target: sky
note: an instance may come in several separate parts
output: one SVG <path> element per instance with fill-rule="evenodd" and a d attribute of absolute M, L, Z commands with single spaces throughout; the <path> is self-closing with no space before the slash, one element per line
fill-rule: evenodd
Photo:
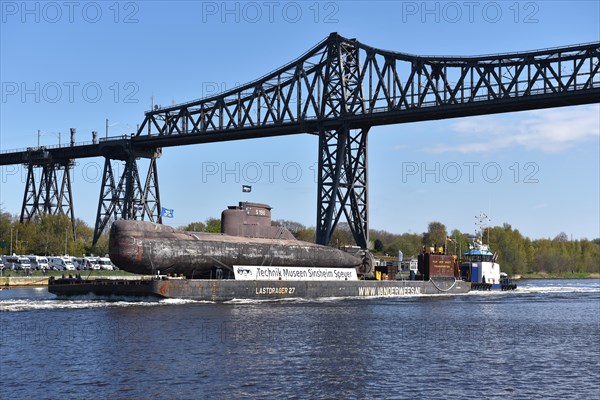
<path fill-rule="evenodd" d="M 133 132 L 152 104 L 167 105 L 199 99 L 253 80 L 297 58 L 333 32 L 378 48 L 420 55 L 445 55 L 462 56 L 513 52 L 600 41 L 600 1 L 504 1 L 488 2 L 356 1 L 261 1 L 251 2 L 193 1 L 105 1 L 43 2 L 1 1 L 0 42 L 0 151 L 67 142 L 70 128 L 77 128 L 76 142 L 91 141 L 93 130 L 103 135 L 115 136 Z M 506 223 L 532 239 L 552 238 L 564 231 L 572 239 L 600 238 L 600 108 L 598 104 L 376 127 L 369 131 L 369 228 L 398 233 L 424 233 L 429 223 L 436 220 L 467 233 L 475 232 L 475 216 L 485 211 L 494 226 Z M 274 219 L 294 220 L 308 226 L 316 225 L 318 144 L 316 135 L 298 135 L 164 149 L 157 165 L 163 206 L 174 210 L 174 217 L 164 222 L 176 226 L 220 216 L 221 210 L 242 200 L 271 204 Z M 75 215 L 93 227 L 97 211 L 103 158 L 78 160 L 73 172 Z M 27 170 L 21 166 L 0 167 L 0 206 L 4 211 L 20 214 Z M 252 193 L 241 193 L 243 184 L 251 184 Z"/>

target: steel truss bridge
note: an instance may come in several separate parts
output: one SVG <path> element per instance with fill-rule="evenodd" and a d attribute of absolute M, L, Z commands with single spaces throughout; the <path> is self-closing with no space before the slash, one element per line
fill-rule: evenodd
<path fill-rule="evenodd" d="M 419 56 L 377 49 L 332 32 L 326 39 L 292 62 L 250 83 L 208 98 L 148 111 L 137 132 L 130 136 L 107 139 L 79 145 L 71 141 L 71 145 L 54 148 L 38 147 L 0 153 L 0 165 L 25 164 L 28 172 L 21 213 L 21 223 L 41 213 L 66 214 L 75 219 L 69 172 L 74 159 L 101 156 L 105 158 L 94 236 L 94 244 L 111 219 L 145 219 L 161 223 L 157 162 L 164 147 L 306 133 L 319 136 L 318 157 L 319 166 L 316 235 L 316 243 L 327 244 L 343 214 L 358 245 L 366 249 L 369 241 L 367 139 L 370 128 L 374 126 L 594 103 L 600 102 L 600 42 L 517 53 L 469 57 Z M 150 166 L 143 180 L 137 165 L 139 158 L 150 159 Z M 120 160 L 125 165 L 119 177 L 111 166 L 111 160 Z"/>

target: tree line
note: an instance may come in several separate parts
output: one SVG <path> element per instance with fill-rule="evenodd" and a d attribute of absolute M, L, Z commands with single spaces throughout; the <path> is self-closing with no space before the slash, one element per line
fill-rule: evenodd
<path fill-rule="evenodd" d="M 50 256 L 67 254 L 73 256 L 79 256 L 92 254 L 103 256 L 108 253 L 108 233 L 102 234 L 96 245 L 92 247 L 93 229 L 80 219 L 75 219 L 75 232 L 73 232 L 73 226 L 69 218 L 64 215 L 57 215 L 45 214 L 34 217 L 32 221 L 24 223 L 20 223 L 17 217 L 5 212 L 0 212 L 0 254 L 7 255 L 12 253 L 23 255 L 33 254 Z"/>
<path fill-rule="evenodd" d="M 593 239 L 571 240 L 563 231 L 552 239 L 531 239 L 522 235 L 518 229 L 514 229 L 510 224 L 504 223 L 503 225 L 485 228 L 482 233 L 483 243 L 489 243 L 492 252 L 497 254 L 502 271 L 512 275 L 543 272 L 560 274 L 565 273 L 598 273 L 600 268 L 600 238 Z M 416 257 L 424 247 L 443 247 L 448 254 L 460 256 L 469 249 L 474 237 L 472 233 L 464 233 L 457 229 L 449 231 L 443 223 L 435 221 L 429 224 L 427 232 L 396 234 L 381 230 L 369 230 L 372 252 L 376 255 L 387 255 L 397 257 L 401 250 L 405 259 Z M 285 227 L 299 240 L 314 242 L 316 236 L 314 227 L 308 227 L 298 222 L 287 220 L 275 220 L 271 224 Z M 345 223 L 339 223 L 329 243 L 330 246 L 339 247 L 355 244 L 349 225 Z M 220 226 L 220 219 L 210 218 L 204 223 L 193 223 L 179 228 L 186 230 L 194 230 L 212 232 L 220 231 L 208 228 Z"/>
<path fill-rule="evenodd" d="M 539 272 L 556 273 L 598 273 L 600 266 L 600 237 L 593 240 L 570 240 L 563 231 L 552 239 L 531 239 L 523 235 L 509 224 L 486 228 L 483 232 L 484 244 L 489 242 L 492 252 L 498 253 L 498 259 L 502 270 L 510 274 L 522 274 Z M 76 219 L 74 235 L 69 217 L 62 215 L 45 215 L 37 216 L 28 223 L 19 223 L 18 218 L 8 213 L 0 211 L 0 254 L 9 254 L 11 250 L 17 254 L 55 255 L 66 254 L 77 256 L 85 254 L 103 255 L 108 253 L 108 232 L 103 233 L 96 245 L 92 247 L 93 229 L 82 220 Z M 456 229 L 448 231 L 445 225 L 436 221 L 429 223 L 427 232 L 398 234 L 380 230 L 370 230 L 371 250 L 375 255 L 387 255 L 397 257 L 401 250 L 405 259 L 418 256 L 423 247 L 444 247 L 447 254 L 453 254 L 459 256 L 467 250 L 474 236 Z M 315 228 L 306 226 L 298 222 L 286 220 L 274 220 L 273 225 L 285 227 L 299 240 L 315 242 Z M 339 223 L 328 245 L 336 247 L 355 245 L 349 225 L 345 223 Z M 190 231 L 220 233 L 221 221 L 217 218 L 209 218 L 202 222 L 194 222 L 178 228 Z"/>

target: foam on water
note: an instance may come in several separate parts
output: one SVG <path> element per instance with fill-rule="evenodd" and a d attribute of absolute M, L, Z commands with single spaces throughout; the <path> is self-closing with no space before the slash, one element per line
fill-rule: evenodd
<path fill-rule="evenodd" d="M 538 293 L 542 294 L 561 293 L 600 293 L 600 288 L 596 288 L 568 287 L 550 287 L 534 286 L 530 286 L 532 287 L 517 288 L 515 293 Z"/>
<path fill-rule="evenodd" d="M 123 296 L 117 297 L 100 297 L 92 295 L 78 296 L 68 299 L 61 299 L 57 298 L 49 299 L 39 299 L 35 300 L 29 299 L 14 299 L 0 300 L 0 312 L 11 312 L 39 310 L 78 309 L 83 309 L 106 308 L 111 307 L 115 308 L 122 307 L 149 307 L 178 305 L 194 303 L 204 304 L 212 302 L 181 299 L 163 299 L 145 298 L 127 297 Z"/>
<path fill-rule="evenodd" d="M 172 305 L 193 304 L 214 304 L 215 302 L 204 300 L 183 299 L 175 298 L 169 298 L 167 299 L 161 299 L 157 302 L 161 305 Z"/>
<path fill-rule="evenodd" d="M 516 291 L 519 293 L 538 293 L 542 294 L 549 293 L 600 293 L 600 280 L 594 280 L 571 280 L 563 281 L 541 280 L 537 280 L 525 281 L 519 284 Z"/>

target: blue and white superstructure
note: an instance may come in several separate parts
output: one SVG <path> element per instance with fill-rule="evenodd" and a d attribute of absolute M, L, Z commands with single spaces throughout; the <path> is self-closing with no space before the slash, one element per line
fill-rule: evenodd
<path fill-rule="evenodd" d="M 497 258 L 497 254 L 491 252 L 488 244 L 483 244 L 483 237 L 484 221 L 489 218 L 481 212 L 479 218 L 479 236 L 474 239 L 469 248 L 463 255 L 462 261 L 460 265 L 460 272 L 463 279 L 471 283 L 473 290 L 489 290 L 493 289 L 512 290 L 516 288 L 516 285 L 512 283 L 505 273 L 500 272 L 500 265 L 496 262 Z"/>

